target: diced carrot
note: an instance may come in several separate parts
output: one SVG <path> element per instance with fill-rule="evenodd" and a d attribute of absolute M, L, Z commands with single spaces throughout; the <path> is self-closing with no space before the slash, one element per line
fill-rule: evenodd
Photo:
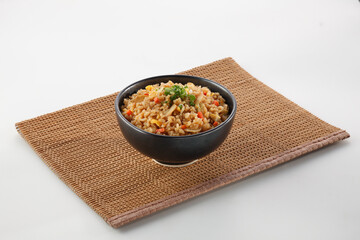
<path fill-rule="evenodd" d="M 156 132 L 162 133 L 166 130 L 163 128 L 159 128 L 161 129 L 157 129 Z"/>
<path fill-rule="evenodd" d="M 198 114 L 197 114 L 199 118 L 203 118 L 203 113 L 202 112 L 198 112 Z"/>
<path fill-rule="evenodd" d="M 219 102 L 216 100 L 214 100 L 213 104 L 217 106 L 219 106 Z"/>
<path fill-rule="evenodd" d="M 150 94 L 148 93 L 143 94 L 146 96 L 147 96 Z"/>
<path fill-rule="evenodd" d="M 160 102 L 159 98 L 155 97 L 154 100 L 155 103 L 160 103 Z"/>
<path fill-rule="evenodd" d="M 129 116 L 133 114 L 133 113 L 130 109 L 128 110 L 127 110 L 126 114 Z"/>
<path fill-rule="evenodd" d="M 187 126 L 186 125 L 182 125 L 181 128 L 181 129 L 185 129 Z"/>
<path fill-rule="evenodd" d="M 216 127 L 216 125 L 217 127 L 219 123 L 216 121 L 212 124 Z"/>

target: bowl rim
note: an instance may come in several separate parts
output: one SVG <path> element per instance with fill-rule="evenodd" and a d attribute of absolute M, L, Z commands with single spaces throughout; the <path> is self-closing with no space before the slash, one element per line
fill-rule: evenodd
<path fill-rule="evenodd" d="M 120 91 L 117 95 L 115 102 L 115 109 L 116 113 L 128 126 L 137 131 L 141 133 L 151 135 L 155 137 L 165 138 L 178 139 L 182 139 L 201 136 L 205 135 L 210 134 L 221 129 L 234 118 L 237 108 L 237 104 L 236 99 L 232 93 L 228 89 L 222 85 L 214 81 L 204 78 L 195 76 L 178 74 L 173 74 L 171 75 L 160 75 L 147 78 L 137 81 L 127 86 Z M 128 89 L 137 84 L 151 80 L 157 78 L 168 78 L 171 77 L 183 77 L 188 78 L 199 79 L 204 81 L 213 84 L 227 92 L 233 102 L 233 107 L 231 112 L 227 119 L 217 127 L 206 131 L 194 134 L 182 136 L 174 136 L 155 134 L 144 130 L 137 127 L 130 122 L 121 114 L 120 107 L 120 98 L 124 93 Z M 173 81 L 176 83 L 176 80 Z M 138 90 L 141 88 L 137 89 Z"/>

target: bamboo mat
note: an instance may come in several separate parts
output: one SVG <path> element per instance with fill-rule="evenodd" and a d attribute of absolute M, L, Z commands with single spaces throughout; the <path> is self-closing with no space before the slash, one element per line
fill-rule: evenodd
<path fill-rule="evenodd" d="M 348 133 L 321 120 L 257 80 L 244 70 L 230 57 L 180 73 L 207 78 L 218 82 L 230 89 L 237 99 L 238 109 L 232 130 L 224 143 L 214 152 L 192 165 L 181 168 L 168 168 L 155 163 L 132 148 L 123 137 L 117 123 L 114 107 L 116 93 L 28 120 L 16 123 L 17 130 L 49 167 L 82 199 L 108 223 L 115 228 L 132 221 L 235 181 L 285 162 L 324 146 L 349 137 Z"/>

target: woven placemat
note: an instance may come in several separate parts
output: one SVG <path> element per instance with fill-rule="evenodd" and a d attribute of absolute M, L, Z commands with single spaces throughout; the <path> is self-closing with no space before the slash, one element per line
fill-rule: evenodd
<path fill-rule="evenodd" d="M 182 74 L 198 76 L 219 82 L 231 90 L 237 99 L 238 111 L 231 132 L 225 142 L 214 152 L 192 165 L 181 168 L 169 168 L 157 164 L 131 147 L 123 137 L 117 123 L 114 107 L 116 93 L 15 124 L 16 128 L 22 136 L 40 156 L 49 167 L 81 198 L 113 227 L 117 227 L 188 199 L 290 160 L 324 146 L 349 137 L 348 133 L 321 120 L 257 80 L 244 70 L 232 58 L 227 58 L 180 73 Z"/>

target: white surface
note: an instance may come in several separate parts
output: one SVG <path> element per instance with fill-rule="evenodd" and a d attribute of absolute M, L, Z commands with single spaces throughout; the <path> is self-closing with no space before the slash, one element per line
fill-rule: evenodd
<path fill-rule="evenodd" d="M 356 0 L 282 1 L 278 0 L 240 1 L 183 1 L 176 3 L 169 1 L 79 1 L 72 0 L 45 1 L 0 0 L 0 216 L 0 239 L 216 239 L 358 239 L 360 235 L 360 184 L 359 111 L 360 3 Z M 347 130 L 351 135 L 350 139 L 310 154 L 276 168 L 186 202 L 118 229 L 112 229 L 62 182 L 49 169 L 15 131 L 14 123 L 121 90 L 129 83 L 149 76 L 174 73 L 229 56 L 232 57 L 249 72 L 263 82 L 329 123 Z"/>

